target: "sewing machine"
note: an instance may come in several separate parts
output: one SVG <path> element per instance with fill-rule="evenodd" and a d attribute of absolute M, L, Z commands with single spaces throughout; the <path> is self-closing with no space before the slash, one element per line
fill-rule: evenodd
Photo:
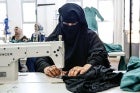
<path fill-rule="evenodd" d="M 27 43 L 29 42 L 25 43 L 6 43 L 0 44 L 0 83 L 2 82 L 13 81 L 18 79 L 18 60 L 21 58 L 34 57 L 38 57 L 47 56 L 51 57 L 55 64 L 58 68 L 62 68 L 64 65 L 64 46 L 63 41 L 51 41 L 49 42 L 33 42 Z"/>

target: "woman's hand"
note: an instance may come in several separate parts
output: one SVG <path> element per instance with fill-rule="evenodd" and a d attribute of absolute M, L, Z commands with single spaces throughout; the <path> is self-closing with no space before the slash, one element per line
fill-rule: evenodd
<path fill-rule="evenodd" d="M 68 74 L 68 76 L 77 76 L 78 74 L 82 74 L 86 72 L 91 66 L 91 64 L 87 64 L 82 67 L 78 66 L 74 67 L 71 69 L 70 70 Z"/>
<path fill-rule="evenodd" d="M 61 75 L 61 69 L 58 68 L 54 65 L 50 66 L 49 66 L 44 69 L 44 73 L 49 76 L 51 77 L 55 77 Z"/>

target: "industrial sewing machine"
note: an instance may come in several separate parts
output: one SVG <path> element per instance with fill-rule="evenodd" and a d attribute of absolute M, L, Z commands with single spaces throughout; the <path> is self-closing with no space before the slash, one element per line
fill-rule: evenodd
<path fill-rule="evenodd" d="M 64 46 L 63 41 L 51 41 L 49 42 L 33 42 L 27 43 L 29 42 L 25 43 L 6 43 L 0 44 L 0 83 L 2 82 L 13 81 L 18 79 L 18 60 L 21 58 L 34 57 L 38 57 L 47 56 L 51 57 L 55 64 L 58 68 L 62 68 L 64 65 Z"/>

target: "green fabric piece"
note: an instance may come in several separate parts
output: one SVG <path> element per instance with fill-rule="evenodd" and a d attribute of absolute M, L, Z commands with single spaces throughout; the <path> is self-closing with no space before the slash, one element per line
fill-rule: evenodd
<path fill-rule="evenodd" d="M 118 70 L 126 70 L 127 69 L 127 65 L 125 61 L 125 56 L 121 56 L 120 59 L 118 67 Z"/>
<path fill-rule="evenodd" d="M 15 43 L 21 43 L 26 41 L 18 40 L 11 40 L 8 42 Z M 29 39 L 27 42 L 31 42 Z"/>
<path fill-rule="evenodd" d="M 136 92 L 140 91 L 140 58 L 132 56 L 133 57 L 130 57 L 127 67 L 127 72 L 125 73 L 124 74 L 121 80 L 120 88 L 125 91 Z"/>
<path fill-rule="evenodd" d="M 19 43 L 24 41 L 18 40 L 12 40 L 9 42 L 14 43 Z"/>
<path fill-rule="evenodd" d="M 102 21 L 104 21 L 104 19 L 96 8 L 92 7 L 91 8 L 87 7 L 85 8 L 84 9 L 85 15 L 88 26 L 88 28 L 94 31 L 97 31 L 98 33 L 98 25 L 96 20 L 96 16 Z"/>
<path fill-rule="evenodd" d="M 129 61 L 128 65 L 127 66 L 127 71 L 134 70 L 132 69 L 140 68 L 140 58 L 133 56 L 132 56 Z"/>
<path fill-rule="evenodd" d="M 119 44 L 108 44 L 104 43 L 106 49 L 108 53 L 111 52 L 121 52 L 122 50 L 122 46 Z"/>
<path fill-rule="evenodd" d="M 108 53 L 113 52 L 122 52 L 122 46 L 119 44 L 108 44 L 104 43 L 104 45 Z M 118 70 L 126 70 L 127 66 L 127 65 L 125 61 L 125 56 L 121 56 L 120 59 L 118 67 Z"/>

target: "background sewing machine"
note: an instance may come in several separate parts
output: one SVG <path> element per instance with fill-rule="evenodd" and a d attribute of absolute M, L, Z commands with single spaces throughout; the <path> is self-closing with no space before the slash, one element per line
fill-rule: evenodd
<path fill-rule="evenodd" d="M 64 46 L 63 41 L 51 41 L 49 42 L 38 42 L 22 43 L 6 43 L 0 44 L 0 83 L 4 82 L 13 81 L 18 79 L 18 59 L 23 58 L 32 57 L 36 57 L 47 56 L 51 57 L 55 64 L 58 68 L 62 68 L 64 65 Z"/>

